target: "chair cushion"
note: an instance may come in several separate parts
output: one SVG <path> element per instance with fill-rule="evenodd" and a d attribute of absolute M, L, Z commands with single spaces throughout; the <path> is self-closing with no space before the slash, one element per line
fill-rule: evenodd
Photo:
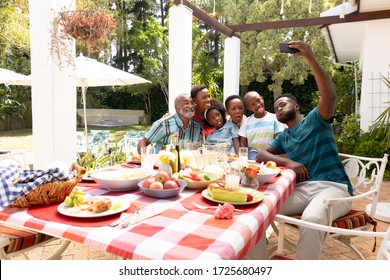
<path fill-rule="evenodd" d="M 352 210 L 351 210 L 345 215 L 337 219 L 332 222 L 332 226 L 335 227 L 348 229 L 352 229 L 359 228 L 365 226 L 369 223 L 369 224 L 373 225 L 373 232 L 377 232 L 376 231 L 377 222 L 364 211 Z M 372 251 L 374 254 L 376 247 L 376 237 L 374 237 L 374 243 Z"/>
<path fill-rule="evenodd" d="M 10 239 L 10 244 L 4 247 L 4 250 L 7 254 L 28 248 L 32 246 L 53 238 L 53 236 L 47 235 L 41 233 L 33 232 L 25 230 L 13 228 L 1 225 L 0 230 L 1 235 Z"/>
<path fill-rule="evenodd" d="M 332 222 L 332 226 L 334 227 L 346 229 L 356 229 L 365 226 L 369 224 L 373 225 L 373 232 L 377 232 L 376 231 L 377 222 L 364 211 L 360 211 L 351 209 L 347 214 L 337 219 Z M 374 244 L 372 252 L 374 253 L 376 248 L 376 237 L 374 237 Z M 290 217 L 292 217 L 297 219 L 301 219 L 301 215 L 294 215 Z"/>
<path fill-rule="evenodd" d="M 369 223 L 373 225 L 374 226 L 373 230 L 375 233 L 376 229 L 377 222 L 372 219 L 366 212 L 362 211 L 354 210 L 350 210 L 347 214 L 337 219 L 332 222 L 332 226 L 335 227 L 347 229 L 352 229 L 359 228 L 363 226 L 365 226 Z"/>

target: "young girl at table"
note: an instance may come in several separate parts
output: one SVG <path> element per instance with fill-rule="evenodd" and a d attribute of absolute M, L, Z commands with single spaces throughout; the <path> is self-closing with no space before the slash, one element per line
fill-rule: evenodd
<path fill-rule="evenodd" d="M 206 110 L 204 114 L 205 119 L 215 128 L 212 132 L 207 135 L 206 140 L 206 144 L 226 143 L 230 143 L 229 149 L 229 153 L 238 154 L 239 144 L 238 127 L 232 122 L 227 122 L 226 117 L 226 112 L 221 102 L 221 105 L 215 104 Z"/>

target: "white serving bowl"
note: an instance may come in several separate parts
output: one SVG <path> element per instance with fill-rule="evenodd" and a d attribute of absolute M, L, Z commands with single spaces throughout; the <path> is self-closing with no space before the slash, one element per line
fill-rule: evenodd
<path fill-rule="evenodd" d="M 133 169 L 107 170 L 98 171 L 91 173 L 90 176 L 97 183 L 102 187 L 108 190 L 113 191 L 128 191 L 138 189 L 138 183 L 143 180 L 144 180 L 155 172 L 152 170 L 148 170 L 140 168 Z"/>
<path fill-rule="evenodd" d="M 256 178 L 258 181 L 259 185 L 262 185 L 270 181 L 274 178 L 280 173 L 280 169 L 278 168 L 271 168 L 263 167 L 259 172 L 256 177 Z"/>
<path fill-rule="evenodd" d="M 180 184 L 180 187 L 175 189 L 155 189 L 145 188 L 141 185 L 143 185 L 143 181 L 140 181 L 138 184 L 139 188 L 143 191 L 145 195 L 156 198 L 168 198 L 178 196 L 184 189 L 187 185 L 187 183 L 185 181 L 181 180 L 179 180 Z"/>

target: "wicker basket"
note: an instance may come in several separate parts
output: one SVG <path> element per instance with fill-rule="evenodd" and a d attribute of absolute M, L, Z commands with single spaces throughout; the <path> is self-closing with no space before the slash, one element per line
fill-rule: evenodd
<path fill-rule="evenodd" d="M 22 207 L 22 208 L 40 205 L 45 205 L 62 202 L 65 200 L 66 196 L 70 194 L 77 183 L 81 179 L 87 170 L 75 163 L 71 164 L 71 170 L 76 170 L 77 172 L 74 178 L 67 181 L 62 181 L 58 180 L 50 183 L 46 183 L 42 184 L 26 195 L 18 200 L 12 203 L 10 207 Z"/>

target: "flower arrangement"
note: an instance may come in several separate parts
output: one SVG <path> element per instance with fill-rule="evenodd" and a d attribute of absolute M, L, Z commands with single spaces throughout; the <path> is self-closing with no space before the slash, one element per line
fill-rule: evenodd
<path fill-rule="evenodd" d="M 246 167 L 244 167 L 244 176 L 240 184 L 246 187 L 250 187 L 254 186 L 257 187 L 257 181 L 256 177 L 260 169 L 260 167 L 256 165 L 250 165 Z"/>
<path fill-rule="evenodd" d="M 180 154 L 181 165 L 185 167 L 186 165 L 187 167 L 189 163 L 191 158 L 192 157 L 194 156 L 193 152 L 186 150 L 182 150 L 181 149 Z"/>
<path fill-rule="evenodd" d="M 175 154 L 169 151 L 165 150 L 161 150 L 158 155 L 158 159 L 160 160 L 162 164 L 170 164 L 175 161 L 176 157 Z"/>

